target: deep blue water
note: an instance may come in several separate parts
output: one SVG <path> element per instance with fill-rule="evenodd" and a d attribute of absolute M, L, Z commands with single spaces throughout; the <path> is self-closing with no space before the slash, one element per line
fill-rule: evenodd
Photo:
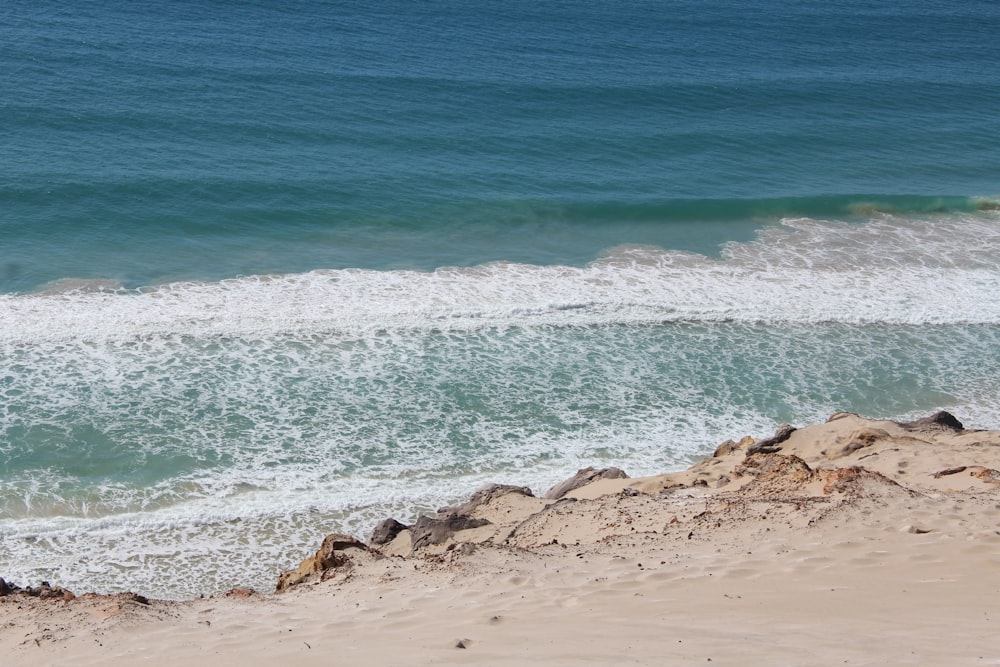
<path fill-rule="evenodd" d="M 725 438 L 766 434 L 781 422 L 804 423 L 843 409 L 881 417 L 904 417 L 946 407 L 972 426 L 1000 428 L 1000 7 L 993 2 L 623 2 L 97 3 L 13 2 L 0 7 L 0 575 L 20 582 L 44 577 L 73 588 L 132 589 L 176 598 L 247 583 L 261 588 L 333 529 L 362 534 L 389 512 L 406 519 L 493 480 L 532 484 L 539 491 L 583 465 L 615 463 L 638 475 L 684 466 Z M 240 573 L 217 568 L 219 558 L 244 564 Z"/>
<path fill-rule="evenodd" d="M 764 207 L 764 220 L 810 212 L 817 196 L 840 202 L 817 215 L 836 215 L 853 202 L 877 195 L 988 196 L 997 194 L 1000 45 L 1000 11 L 994 3 L 912 2 L 900 7 L 862 2 L 767 2 L 751 5 L 717 2 L 427 3 L 130 3 L 111 9 L 103 3 L 4 3 L 0 81 L 4 155 L 0 168 L 0 290 L 24 292 L 64 277 L 115 279 L 128 286 L 324 268 L 431 268 L 496 260 L 584 264 L 609 246 L 639 242 L 714 254 L 724 240 L 747 240 L 759 223 L 752 201 L 782 199 L 785 206 Z"/>

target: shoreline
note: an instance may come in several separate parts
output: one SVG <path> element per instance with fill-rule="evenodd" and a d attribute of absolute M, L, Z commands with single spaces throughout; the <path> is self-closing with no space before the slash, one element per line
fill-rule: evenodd
<path fill-rule="evenodd" d="M 990 643 L 997 616 L 989 601 L 1000 587 L 1000 432 L 967 430 L 947 412 L 905 424 L 837 412 L 826 422 L 801 428 L 783 427 L 771 438 L 722 442 L 713 454 L 684 471 L 633 479 L 616 470 L 579 472 L 577 483 L 560 484 L 537 497 L 526 487 L 495 485 L 478 490 L 468 501 L 406 526 L 386 520 L 366 543 L 349 536 L 329 536 L 315 554 L 283 573 L 275 595 L 237 588 L 223 594 L 179 602 L 147 599 L 134 593 L 73 596 L 54 586 L 0 595 L 0 649 L 11 664 L 104 664 L 111 660 L 140 658 L 155 665 L 213 657 L 217 664 L 326 664 L 331 654 L 372 664 L 581 664 L 797 663 L 996 664 L 1000 654 Z"/>

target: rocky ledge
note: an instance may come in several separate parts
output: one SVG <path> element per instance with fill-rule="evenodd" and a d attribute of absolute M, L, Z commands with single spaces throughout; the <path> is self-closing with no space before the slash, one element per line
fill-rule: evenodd
<path fill-rule="evenodd" d="M 527 487 L 495 484 L 479 489 L 462 505 L 442 508 L 434 516 L 422 516 L 409 526 L 389 517 L 377 525 L 367 543 L 348 535 L 330 534 L 315 554 L 279 577 L 276 589 L 279 593 L 303 585 L 350 578 L 357 567 L 388 558 L 430 562 L 455 561 L 485 548 L 530 551 L 547 547 L 586 544 L 637 533 L 681 540 L 704 539 L 713 527 L 729 521 L 783 522 L 810 528 L 826 518 L 855 512 L 860 505 L 876 505 L 892 500 L 932 499 L 954 493 L 995 493 L 1000 487 L 1000 433 L 968 430 L 950 413 L 939 412 L 909 423 L 866 419 L 850 413 L 836 413 L 825 423 L 799 429 L 783 423 L 772 437 L 759 440 L 750 437 L 722 442 L 711 456 L 682 472 L 632 479 L 618 468 L 587 468 L 538 497 Z M 931 528 L 910 525 L 903 529 L 924 533 Z"/>

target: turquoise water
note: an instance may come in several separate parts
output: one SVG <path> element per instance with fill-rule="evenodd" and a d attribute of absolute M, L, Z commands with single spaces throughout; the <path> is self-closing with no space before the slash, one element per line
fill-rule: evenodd
<path fill-rule="evenodd" d="M 800 424 L 843 410 L 899 419 L 945 407 L 972 427 L 1000 428 L 1000 120 L 1000 9 L 991 3 L 919 2 L 896 8 L 854 2 L 562 3 L 253 3 L 5 4 L 0 9 L 0 133 L 0 576 L 22 583 L 44 578 L 76 590 L 130 590 L 176 598 L 249 584 L 263 589 L 333 530 L 364 535 L 384 515 L 407 520 L 494 481 L 529 483 L 538 493 L 583 465 L 617 464 L 636 475 L 683 467 L 729 437 L 769 434 L 782 421 Z"/>

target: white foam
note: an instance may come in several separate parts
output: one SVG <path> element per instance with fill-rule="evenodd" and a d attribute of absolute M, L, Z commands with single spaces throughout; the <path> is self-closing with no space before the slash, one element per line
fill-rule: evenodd
<path fill-rule="evenodd" d="M 723 421 L 705 413 L 681 415 L 674 412 L 636 425 L 632 430 L 607 427 L 574 439 L 530 438 L 483 470 L 456 474 L 441 467 L 432 452 L 423 467 L 412 461 L 374 477 L 363 473 L 342 478 L 323 476 L 322 471 L 299 465 L 276 471 L 267 480 L 263 470 L 226 470 L 204 480 L 205 487 L 228 488 L 230 493 L 202 493 L 184 502 L 154 510 L 126 512 L 97 517 L 30 517 L 0 520 L 0 560 L 7 578 L 20 582 L 51 579 L 73 590 L 141 590 L 144 594 L 171 598 L 190 597 L 239 585 L 269 591 L 279 571 L 311 552 L 328 532 L 346 532 L 365 537 L 378 521 L 390 515 L 405 521 L 467 497 L 475 489 L 488 482 L 527 484 L 539 494 L 580 466 L 628 461 L 628 471 L 636 476 L 684 466 L 711 429 L 723 428 Z M 245 486 L 237 491 L 235 480 L 254 473 L 267 488 Z M 741 426 L 771 427 L 765 418 L 741 422 Z"/>
<path fill-rule="evenodd" d="M 161 336 L 267 336 L 338 331 L 367 332 L 405 328 L 455 329 L 542 324 L 569 325 L 622 322 L 695 321 L 898 323 L 1000 323 L 1000 216 L 985 215 L 929 220 L 881 218 L 865 226 L 796 219 L 764 231 L 756 242 L 728 245 L 720 260 L 651 248 L 623 247 L 585 268 L 497 263 L 467 269 L 443 268 L 432 272 L 341 270 L 279 276 L 256 276 L 211 283 L 177 283 L 136 291 L 80 291 L 0 297 L 0 343 L 53 342 L 66 339 L 117 340 Z"/>
<path fill-rule="evenodd" d="M 404 520 L 462 498 L 486 481 L 528 484 L 539 492 L 583 465 L 621 465 L 634 476 L 682 467 L 727 437 L 769 434 L 779 419 L 805 423 L 851 408 L 883 418 L 949 407 L 970 427 L 1000 427 L 996 380 L 1000 367 L 1000 217 L 983 216 L 932 221 L 880 218 L 865 226 L 796 219 L 766 230 L 752 243 L 728 246 L 720 259 L 637 246 L 619 248 L 586 268 L 503 264 L 425 272 L 347 270 L 242 278 L 215 283 L 179 283 L 137 291 L 73 291 L 0 298 L 0 453 L 11 472 L 0 491 L 0 569 L 18 582 L 47 578 L 76 589 L 122 590 L 177 597 L 248 583 L 266 590 L 279 568 L 292 564 L 330 531 L 364 534 L 388 514 Z"/>

